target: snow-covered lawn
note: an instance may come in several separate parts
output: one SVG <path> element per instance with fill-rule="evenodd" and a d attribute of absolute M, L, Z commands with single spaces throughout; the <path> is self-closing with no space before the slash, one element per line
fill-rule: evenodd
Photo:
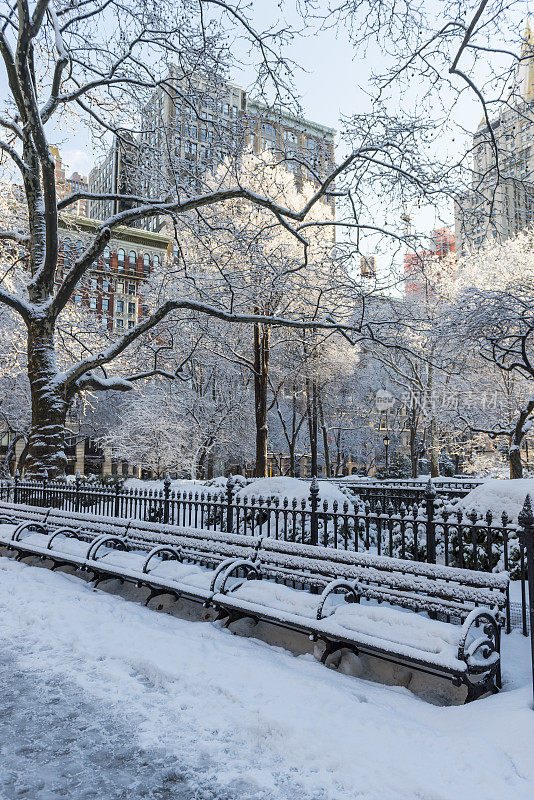
<path fill-rule="evenodd" d="M 407 800 L 508 800 L 531 800 L 534 783 L 534 712 L 530 707 L 528 641 L 516 633 L 504 638 L 505 691 L 467 706 L 436 707 L 403 688 L 371 682 L 328 670 L 307 655 L 298 656 L 251 638 L 237 637 L 211 623 L 191 621 L 145 609 L 141 605 L 90 587 L 78 578 L 0 558 L 0 626 L 3 717 L 12 723 L 0 726 L 0 793 L 5 800 L 22 797 L 38 800 L 93 797 L 104 800 L 148 798 L 202 800 Z"/>

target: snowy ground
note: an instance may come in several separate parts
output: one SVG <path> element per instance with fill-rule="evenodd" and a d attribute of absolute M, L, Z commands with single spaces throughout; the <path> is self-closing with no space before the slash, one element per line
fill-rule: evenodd
<path fill-rule="evenodd" d="M 150 610 L 113 594 L 94 590 L 78 578 L 0 558 L 0 672 L 2 676 L 2 724 L 0 728 L 0 798 L 7 800 L 22 797 L 32 800 L 143 798 L 183 800 L 414 800 L 531 799 L 534 782 L 534 712 L 530 707 L 528 641 L 516 633 L 504 638 L 505 692 L 467 706 L 438 707 L 404 689 L 372 682 L 327 670 L 308 655 L 298 656 L 256 640 L 236 637 L 210 623 L 189 621 Z"/>

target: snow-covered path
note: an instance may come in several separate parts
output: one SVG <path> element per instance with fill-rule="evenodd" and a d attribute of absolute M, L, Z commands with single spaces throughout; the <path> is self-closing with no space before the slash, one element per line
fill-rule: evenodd
<path fill-rule="evenodd" d="M 403 689 L 375 684 L 327 670 L 308 656 L 298 657 L 255 640 L 236 637 L 208 623 L 187 621 L 150 611 L 136 604 L 91 588 L 76 578 L 0 558 L 1 747 L 0 768 L 2 800 L 24 797 L 39 800 L 61 798 L 172 798 L 176 800 L 413 800 L 494 800 L 530 800 L 534 783 L 534 720 L 528 684 L 466 707 L 434 707 Z M 506 646 L 525 660 L 524 674 L 513 679 L 520 683 L 528 675 L 527 642 L 514 633 Z"/>
<path fill-rule="evenodd" d="M 0 797 L 12 800 L 19 798 L 37 798 L 44 800 L 60 798 L 109 799 L 133 797 L 149 800 L 192 800 L 200 795 L 190 790 L 173 754 L 154 748 L 142 750 L 132 738 L 127 722 L 112 714 L 106 714 L 103 708 L 87 699 L 76 684 L 57 675 L 47 676 L 37 669 L 22 669 L 18 663 L 17 654 L 5 645 L 0 654 L 0 684 L 2 688 L 0 739 Z"/>

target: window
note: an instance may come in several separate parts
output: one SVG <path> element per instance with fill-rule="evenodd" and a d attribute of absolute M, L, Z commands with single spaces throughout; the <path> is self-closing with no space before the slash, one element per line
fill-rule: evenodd
<path fill-rule="evenodd" d="M 97 279 L 95 278 L 91 278 L 90 285 L 92 291 L 96 291 L 97 289 Z"/>
<path fill-rule="evenodd" d="M 129 320 L 128 323 L 128 328 L 133 328 L 135 323 L 133 322 L 135 321 Z"/>
<path fill-rule="evenodd" d="M 122 328 L 124 327 L 124 323 L 122 319 L 117 319 L 116 322 L 116 327 L 118 328 Z"/>
<path fill-rule="evenodd" d="M 109 299 L 107 298 L 102 298 L 102 309 L 103 311 L 107 311 L 109 308 Z"/>
<path fill-rule="evenodd" d="M 109 290 L 109 283 L 107 280 L 103 280 L 102 283 L 102 288 L 103 292 L 108 292 Z"/>
<path fill-rule="evenodd" d="M 118 313 L 122 313 L 124 310 L 124 302 L 122 301 L 117 301 L 116 306 L 116 310 Z"/>
<path fill-rule="evenodd" d="M 158 267 L 160 264 L 160 259 L 158 255 L 155 255 L 153 258 L 153 263 L 154 267 Z"/>
<path fill-rule="evenodd" d="M 103 329 L 107 329 L 108 327 L 108 322 L 106 318 L 102 318 L 101 321 L 101 326 Z"/>
<path fill-rule="evenodd" d="M 96 300 L 96 298 L 92 297 L 91 296 L 89 303 L 89 305 L 92 310 L 96 310 L 97 305 Z"/>
<path fill-rule="evenodd" d="M 129 261 L 129 264 L 132 269 L 135 269 L 136 265 L 136 252 L 132 250 L 129 253 L 128 257 Z"/>
<path fill-rule="evenodd" d="M 287 141 L 295 144 L 298 140 L 298 136 L 296 132 L 289 130 L 285 129 L 285 140 Z"/>
<path fill-rule="evenodd" d="M 124 292 L 124 283 L 122 282 L 117 282 L 116 287 L 117 287 L 116 290 L 118 294 L 123 294 Z"/>
<path fill-rule="evenodd" d="M 266 122 L 264 122 L 261 126 L 261 130 L 263 135 L 272 136 L 273 138 L 276 134 L 276 131 L 274 125 L 270 123 Z"/>
<path fill-rule="evenodd" d="M 124 265 L 125 261 L 125 253 L 124 249 L 120 248 L 117 252 L 118 263 L 119 267 Z"/>
<path fill-rule="evenodd" d="M 135 295 L 136 293 L 136 285 L 131 283 L 128 286 L 128 294 L 131 295 Z"/>
<path fill-rule="evenodd" d="M 134 302 L 129 302 L 128 305 L 128 311 L 129 315 L 132 315 L 136 313 L 136 303 Z"/>
<path fill-rule="evenodd" d="M 148 274 L 150 267 L 150 259 L 149 254 L 145 253 L 143 257 L 143 261 L 144 273 Z"/>
<path fill-rule="evenodd" d="M 104 255 L 104 263 L 105 265 L 109 265 L 110 257 L 111 252 L 109 246 L 106 246 L 104 250 L 103 257 Z"/>
<path fill-rule="evenodd" d="M 75 295 L 74 298 L 74 302 L 77 306 L 78 305 L 81 303 L 81 299 L 82 299 L 80 295 Z"/>

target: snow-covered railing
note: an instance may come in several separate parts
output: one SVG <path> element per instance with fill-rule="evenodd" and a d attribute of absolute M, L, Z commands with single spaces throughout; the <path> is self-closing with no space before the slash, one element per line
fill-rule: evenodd
<path fill-rule="evenodd" d="M 412 479 L 362 480 L 356 477 L 329 479 L 332 483 L 341 487 L 348 491 L 363 502 L 368 504 L 373 510 L 379 503 L 383 509 L 391 504 L 397 513 L 403 504 L 407 507 L 413 504 L 422 502 L 425 498 L 426 487 L 427 481 Z M 463 498 L 473 489 L 480 485 L 482 481 L 472 478 L 444 479 L 440 478 L 433 481 L 436 494 L 439 498 L 450 501 Z"/>
<path fill-rule="evenodd" d="M 162 490 L 124 488 L 119 481 L 111 487 L 86 483 L 78 476 L 74 481 L 28 481 L 17 478 L 13 481 L 0 484 L 0 499 L 13 503 L 57 508 L 67 511 L 87 511 L 99 516 L 133 519 L 254 536 L 266 536 L 281 540 L 321 545 L 351 551 L 370 551 L 378 554 L 486 571 L 508 570 L 514 578 L 524 574 L 524 553 L 517 537 L 517 527 L 504 512 L 501 516 L 455 508 L 441 498 L 435 485 L 430 483 L 418 490 L 418 500 L 401 504 L 362 501 L 341 493 L 337 488 L 328 495 L 329 485 L 312 481 L 308 497 L 255 496 L 251 494 L 254 484 L 239 490 L 231 476 L 223 487 L 205 488 L 193 491 L 171 491 L 171 482 L 167 479 Z"/>

